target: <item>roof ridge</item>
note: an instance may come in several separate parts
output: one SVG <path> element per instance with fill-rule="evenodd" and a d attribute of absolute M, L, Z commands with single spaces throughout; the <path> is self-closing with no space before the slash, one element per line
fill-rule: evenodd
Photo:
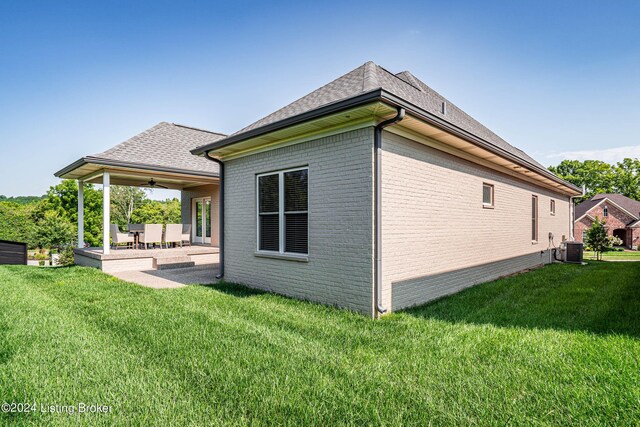
<path fill-rule="evenodd" d="M 229 135 L 223 133 L 217 132 L 191 126 L 175 123 L 171 122 L 173 123 L 168 123 L 168 124 L 188 129 L 204 132 L 217 135 L 223 136 L 227 136 Z M 160 122 L 163 123 L 167 123 L 165 122 Z"/>
<path fill-rule="evenodd" d="M 419 83 L 418 79 L 411 73 L 407 70 L 398 73 L 394 76 L 404 81 L 417 89 L 422 92 L 426 92 L 426 91 Z M 401 75 L 410 81 L 408 81 L 404 80 L 401 76 Z"/>
<path fill-rule="evenodd" d="M 455 109 L 459 111 L 459 113 L 471 120 L 491 134 L 509 146 L 520 154 L 528 156 L 525 151 L 508 142 L 486 126 L 481 123 L 448 99 L 408 71 L 404 71 L 397 74 L 402 74 L 416 83 L 417 87 L 401 78 L 396 74 L 394 74 L 382 67 L 379 67 L 383 70 L 404 83 L 415 88 L 426 95 L 434 96 L 440 98 L 443 102 L 447 102 L 447 109 Z M 487 138 L 481 138 L 485 140 Z M 450 122 L 447 118 L 446 120 Z"/>
<path fill-rule="evenodd" d="M 522 149 L 515 147 L 422 81 L 408 71 L 395 74 L 370 60 L 361 65 L 256 121 L 235 132 L 224 141 L 217 143 L 216 147 L 233 144 L 261 132 L 269 132 L 295 123 L 296 118 L 304 120 L 309 117 L 314 117 L 313 112 L 324 114 L 328 111 L 334 111 L 329 107 L 333 104 L 338 108 L 349 104 L 350 100 L 361 100 L 365 93 L 374 95 L 379 89 L 378 97 L 382 99 L 389 95 L 397 97 L 408 105 L 435 117 L 453 127 L 467 133 L 490 146 L 513 156 L 521 161 L 523 166 L 534 169 L 553 176 L 545 167 L 530 156 Z"/>
<path fill-rule="evenodd" d="M 151 133 L 158 128 L 167 125 L 172 125 L 167 122 L 161 121 L 153 126 L 128 138 L 113 146 L 104 151 L 91 155 L 89 157 L 98 157 L 110 154 L 116 151 L 121 147 L 133 140 L 134 141 L 139 139 Z"/>
<path fill-rule="evenodd" d="M 189 153 L 191 149 L 225 138 L 226 135 L 186 126 L 162 121 L 147 129 L 101 152 L 85 156 L 85 158 L 103 159 L 113 161 L 144 164 L 150 166 L 158 166 L 180 168 L 184 170 L 211 172 L 216 173 L 218 166 L 210 164 L 208 160 L 196 157 Z"/>
<path fill-rule="evenodd" d="M 294 105 L 300 104 L 312 100 L 327 90 L 339 81 L 347 80 L 354 75 L 359 75 L 359 79 L 364 77 L 364 69 L 361 74 L 358 71 L 365 68 L 370 63 L 376 65 L 369 61 L 346 73 L 303 96 L 299 97 L 293 101 L 259 120 L 254 122 L 235 132 L 231 136 L 241 134 L 257 126 L 259 127 L 260 123 L 286 111 Z M 364 87 L 357 80 L 357 87 L 362 88 Z M 361 90 L 359 93 L 363 93 Z"/>
<path fill-rule="evenodd" d="M 365 92 L 381 87 L 380 86 L 377 76 L 376 69 L 379 66 L 372 61 L 367 61 L 363 66 L 363 86 L 362 91 Z"/>
<path fill-rule="evenodd" d="M 427 92 L 419 88 L 399 77 L 395 74 L 392 72 L 381 66 L 376 64 L 377 68 L 390 75 L 391 76 L 395 79 L 411 87 L 420 91 L 421 92 Z"/>

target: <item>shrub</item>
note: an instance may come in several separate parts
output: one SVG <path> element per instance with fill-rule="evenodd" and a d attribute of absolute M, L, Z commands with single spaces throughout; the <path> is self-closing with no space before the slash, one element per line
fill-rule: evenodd
<path fill-rule="evenodd" d="M 74 254 L 72 246 L 68 245 L 61 252 L 56 264 L 62 266 L 66 266 L 73 265 L 74 263 Z"/>
<path fill-rule="evenodd" d="M 609 246 L 611 247 L 616 246 L 620 246 L 624 243 L 623 242 L 619 237 L 615 236 L 610 236 L 608 237 L 609 241 Z"/>

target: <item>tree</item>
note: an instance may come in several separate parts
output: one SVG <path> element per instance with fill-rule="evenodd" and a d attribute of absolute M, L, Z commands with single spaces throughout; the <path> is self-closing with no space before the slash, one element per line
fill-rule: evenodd
<path fill-rule="evenodd" d="M 44 197 L 42 196 L 23 196 L 9 197 L 2 195 L 0 195 L 0 202 L 11 202 L 16 203 L 22 205 L 28 205 L 38 201 L 42 199 Z"/>
<path fill-rule="evenodd" d="M 618 162 L 613 168 L 615 176 L 615 191 L 636 200 L 640 200 L 640 159 L 635 159 L 625 158 L 622 162 Z"/>
<path fill-rule="evenodd" d="M 64 180 L 59 184 L 50 188 L 44 198 L 37 206 L 34 212 L 33 221 L 36 223 L 44 218 L 47 211 L 55 211 L 62 218 L 73 224 L 77 224 L 77 196 L 78 188 L 76 180 Z M 85 242 L 92 246 L 101 246 L 102 242 L 102 191 L 94 188 L 93 185 L 84 183 L 84 220 Z"/>
<path fill-rule="evenodd" d="M 133 213 L 136 208 L 142 206 L 147 199 L 146 193 L 141 189 L 136 187 L 122 186 L 113 186 L 111 189 L 112 222 L 124 227 L 131 222 L 131 218 Z"/>
<path fill-rule="evenodd" d="M 34 224 L 32 220 L 32 216 L 35 206 L 34 204 L 28 204 L 24 205 L 12 202 L 0 202 L 0 239 L 23 242 L 27 242 L 30 248 L 34 248 L 35 244 L 31 240 L 33 233 Z"/>
<path fill-rule="evenodd" d="M 586 186 L 586 193 L 585 198 L 589 198 L 594 195 L 600 193 L 609 193 L 614 192 L 614 170 L 610 164 L 597 160 L 587 160 L 583 162 L 575 160 L 563 160 L 559 165 L 548 169 L 555 174 L 579 187 Z"/>
<path fill-rule="evenodd" d="M 43 218 L 39 219 L 35 226 L 32 240 L 37 247 L 42 248 L 53 248 L 60 249 L 71 244 L 76 237 L 76 229 L 72 223 L 66 218 L 55 211 L 46 211 Z"/>
<path fill-rule="evenodd" d="M 77 208 L 77 180 L 64 180 L 58 184 L 52 186 L 42 198 L 18 197 L 10 199 L 22 201 L 37 199 L 37 201 L 26 204 L 10 203 L 5 196 L 0 196 L 0 239 L 28 242 L 30 248 L 40 247 L 45 249 L 50 246 L 63 247 L 68 243 L 76 240 L 77 234 L 76 228 L 78 215 Z M 150 201 L 141 189 L 126 187 L 112 186 L 112 222 L 125 226 L 128 222 L 151 223 L 181 223 L 180 201 L 174 198 L 163 201 Z M 84 183 L 84 218 L 85 242 L 92 246 L 102 246 L 102 191 L 89 184 Z M 67 231 L 72 231 L 72 239 L 68 239 Z"/>
<path fill-rule="evenodd" d="M 597 160 L 587 160 L 583 162 L 575 160 L 564 160 L 557 166 L 550 166 L 549 170 L 560 177 L 580 187 L 586 186 L 586 195 L 582 200 L 589 198 L 598 193 L 619 193 L 636 200 L 640 200 L 640 159 L 625 158 L 624 160 L 613 165 Z"/>
<path fill-rule="evenodd" d="M 602 260 L 602 253 L 611 247 L 611 243 L 605 226 L 605 222 L 596 217 L 596 218 L 591 227 L 586 232 L 585 244 L 595 252 L 598 260 Z"/>
<path fill-rule="evenodd" d="M 181 205 L 179 200 L 175 198 L 171 199 L 168 199 L 162 202 L 153 200 L 148 200 L 144 203 L 132 213 L 132 221 L 135 223 L 157 223 L 164 224 L 181 222 Z"/>

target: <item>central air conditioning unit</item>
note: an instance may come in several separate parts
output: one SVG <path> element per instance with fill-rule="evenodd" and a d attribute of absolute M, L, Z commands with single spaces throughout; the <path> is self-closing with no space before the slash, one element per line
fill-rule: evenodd
<path fill-rule="evenodd" d="M 583 261 L 583 244 L 579 242 L 565 242 L 566 249 L 565 256 L 565 262 L 570 263 L 577 263 L 581 264 Z"/>

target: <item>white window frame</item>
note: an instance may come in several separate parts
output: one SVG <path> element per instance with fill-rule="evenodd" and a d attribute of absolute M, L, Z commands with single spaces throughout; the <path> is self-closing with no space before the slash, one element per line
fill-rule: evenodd
<path fill-rule="evenodd" d="M 482 189 L 482 202 L 483 208 L 493 208 L 495 205 L 495 186 L 492 184 L 485 182 L 483 182 Z M 484 200 L 484 190 L 485 186 L 490 188 L 491 190 L 491 202 L 489 203 L 485 203 Z"/>
<path fill-rule="evenodd" d="M 604 206 L 603 211 L 603 217 L 608 217 L 608 206 Z"/>
<path fill-rule="evenodd" d="M 556 206 L 555 199 L 551 199 L 550 202 L 550 213 L 551 215 L 555 215 L 556 213 Z"/>
<path fill-rule="evenodd" d="M 307 254 L 292 252 L 285 252 L 285 212 L 284 175 L 285 173 L 303 170 L 307 170 L 307 179 L 309 176 L 309 166 L 299 167 L 262 173 L 256 175 L 256 248 L 256 254 L 273 255 L 277 255 L 295 258 L 300 258 L 307 259 L 309 252 L 309 244 L 307 244 Z M 269 176 L 271 175 L 278 175 L 278 187 L 279 195 L 278 199 L 279 237 L 279 251 L 274 251 L 264 250 L 260 249 L 260 186 L 259 181 L 260 177 Z M 307 181 L 307 211 L 286 212 L 289 213 L 307 213 L 307 221 L 309 221 L 309 184 Z M 307 243 L 308 241 L 308 226 L 307 228 Z"/>

